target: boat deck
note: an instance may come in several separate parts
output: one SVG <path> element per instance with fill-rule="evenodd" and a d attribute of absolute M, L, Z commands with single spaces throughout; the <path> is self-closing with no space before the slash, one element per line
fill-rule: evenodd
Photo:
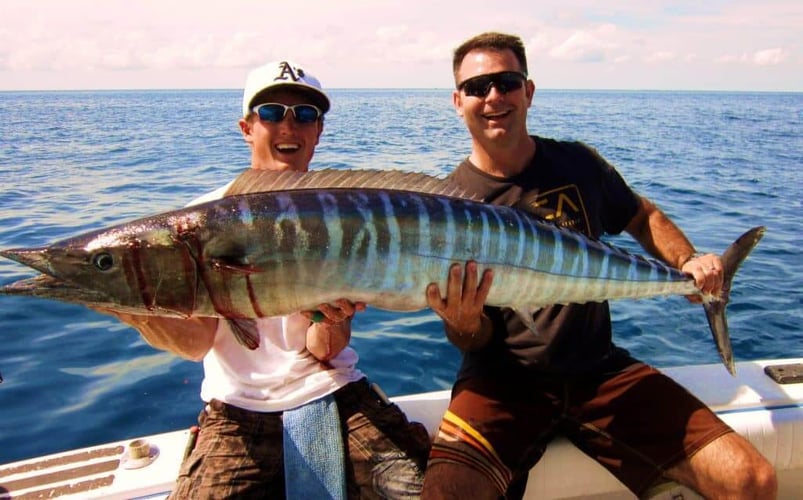
<path fill-rule="evenodd" d="M 192 432 L 187 429 L 122 441 L 25 460 L 0 466 L 0 499 L 55 498 L 74 498 L 147 499 L 163 498 L 170 492 Z M 776 467 L 781 485 L 780 498 L 800 498 L 803 491 L 803 383 L 778 384 L 764 373 L 764 366 L 785 363 L 803 363 L 803 358 L 794 359 L 737 363 L 737 377 L 730 377 L 721 365 L 687 366 L 663 370 L 704 401 L 735 429 L 750 440 Z M 544 457 L 530 473 L 526 498 L 566 498 L 633 499 L 633 495 L 603 468 L 564 439 L 558 439 L 551 443 Z M 422 422 L 434 434 L 448 401 L 449 391 L 426 393 L 392 398 L 412 419 Z M 696 498 L 695 494 L 677 485 L 669 484 L 653 492 L 656 499 Z"/>

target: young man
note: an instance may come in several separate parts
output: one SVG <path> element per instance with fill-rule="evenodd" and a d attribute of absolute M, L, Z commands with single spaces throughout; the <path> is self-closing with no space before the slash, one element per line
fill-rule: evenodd
<path fill-rule="evenodd" d="M 639 497 L 661 480 L 671 479 L 688 486 L 708 498 L 774 498 L 777 487 L 774 469 L 749 442 L 734 432 L 700 401 L 662 373 L 634 359 L 613 344 L 608 303 L 556 305 L 539 310 L 533 317 L 540 336 L 533 335 L 511 310 L 483 306 L 493 281 L 493 270 L 486 270 L 479 278 L 476 262 L 451 267 L 444 298 L 434 282 L 426 289 L 428 303 L 443 319 L 448 338 L 463 352 L 463 361 L 450 402 L 432 449 L 425 479 L 423 498 L 517 498 L 523 494 L 529 469 L 540 459 L 549 440 L 560 432 L 607 468 Z M 494 204 L 515 205 L 595 238 L 627 231 L 653 256 L 694 276 L 697 286 L 705 292 L 718 293 L 722 285 L 722 264 L 714 254 L 698 255 L 688 239 L 653 203 L 632 191 L 611 165 L 583 143 L 557 141 L 529 135 L 525 122 L 536 86 L 528 79 L 525 49 L 519 37 L 486 32 L 463 43 L 454 53 L 454 107 L 467 125 L 472 141 L 471 155 L 450 175 L 452 180 Z"/>
<path fill-rule="evenodd" d="M 239 344 L 226 321 L 205 317 L 182 319 L 115 314 L 122 320 L 137 328 L 150 345 L 192 360 L 203 360 L 205 373 L 200 395 L 206 404 L 199 416 L 200 431 L 196 447 L 183 464 L 172 498 L 282 498 L 290 495 L 286 487 L 308 486 L 299 478 L 286 485 L 283 449 L 283 423 L 288 411 L 333 396 L 339 416 L 344 457 L 329 449 L 330 462 L 344 461 L 347 498 L 403 498 L 419 496 L 430 442 L 423 425 L 408 422 L 401 410 L 375 393 L 356 366 L 358 355 L 349 346 L 352 316 L 366 305 L 341 299 L 334 304 L 322 304 L 317 308 L 324 318 L 312 323 L 313 310 L 285 316 L 258 319 L 259 347 L 253 351 Z M 303 68 L 286 60 L 259 66 L 249 74 L 244 91 L 240 129 L 251 151 L 251 169 L 307 171 L 320 137 L 330 103 L 318 80 Z M 191 205 L 220 198 L 232 183 L 193 201 Z M 306 432 L 315 437 L 320 436 L 322 422 L 310 422 Z"/>

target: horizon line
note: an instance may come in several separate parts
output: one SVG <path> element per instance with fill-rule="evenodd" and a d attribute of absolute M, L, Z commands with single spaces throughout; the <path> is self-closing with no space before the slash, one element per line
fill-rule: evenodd
<path fill-rule="evenodd" d="M 536 94 L 540 91 L 568 91 L 575 92 L 579 91 L 594 92 L 710 92 L 749 93 L 803 93 L 803 90 L 777 89 L 761 89 L 757 90 L 720 88 L 714 89 L 672 88 L 584 88 L 580 87 L 574 88 L 545 87 L 536 89 Z M 232 91 L 241 92 L 242 88 L 234 87 L 150 87 L 135 87 L 127 88 L 121 87 L 119 88 L 80 88 L 48 89 L 44 88 L 32 89 L 0 89 L 1 93 L 43 92 L 121 92 L 152 91 L 156 92 L 173 91 Z M 325 89 L 326 92 L 339 91 L 399 91 L 403 90 L 426 91 L 453 91 L 452 87 L 333 87 Z"/>

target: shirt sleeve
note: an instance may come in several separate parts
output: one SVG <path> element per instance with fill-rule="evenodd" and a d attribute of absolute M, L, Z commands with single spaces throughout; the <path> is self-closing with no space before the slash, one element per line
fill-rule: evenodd
<path fill-rule="evenodd" d="M 221 187 L 215 190 L 200 196 L 194 199 L 185 205 L 185 207 L 188 207 L 211 201 L 218 200 L 224 197 L 225 194 L 231 185 L 234 181 L 232 181 Z"/>
<path fill-rule="evenodd" d="M 629 186 L 614 166 L 609 163 L 594 149 L 590 147 L 588 149 L 595 158 L 601 170 L 600 188 L 602 195 L 602 201 L 601 220 L 604 231 L 609 234 L 615 235 L 621 233 L 638 211 L 639 203 L 639 197 Z"/>

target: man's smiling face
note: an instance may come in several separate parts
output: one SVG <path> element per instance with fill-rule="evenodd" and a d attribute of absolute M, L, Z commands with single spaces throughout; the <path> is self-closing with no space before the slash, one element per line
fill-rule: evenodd
<path fill-rule="evenodd" d="M 495 86 L 491 87 L 489 93 L 483 97 L 466 95 L 463 90 L 454 90 L 453 101 L 456 111 L 464 120 L 475 141 L 503 141 L 507 138 L 512 138 L 526 131 L 527 110 L 530 105 L 534 91 L 534 84 L 528 80 L 524 85 L 517 89 L 502 93 Z M 473 77 L 508 71 L 523 72 L 520 65 L 512 50 L 475 49 L 469 52 L 462 61 L 456 76 L 457 82 L 463 82 Z"/>
<path fill-rule="evenodd" d="M 288 110 L 283 120 L 277 123 L 262 121 L 254 112 L 246 119 L 240 120 L 240 126 L 246 141 L 252 149 L 252 162 L 251 167 L 257 169 L 307 171 L 323 128 L 323 120 L 319 119 L 311 123 L 298 123 L 295 119 L 292 111 Z M 259 96 L 260 97 L 252 103 L 254 107 L 269 102 L 291 105 L 312 103 L 305 93 L 288 89 L 278 89 Z"/>

